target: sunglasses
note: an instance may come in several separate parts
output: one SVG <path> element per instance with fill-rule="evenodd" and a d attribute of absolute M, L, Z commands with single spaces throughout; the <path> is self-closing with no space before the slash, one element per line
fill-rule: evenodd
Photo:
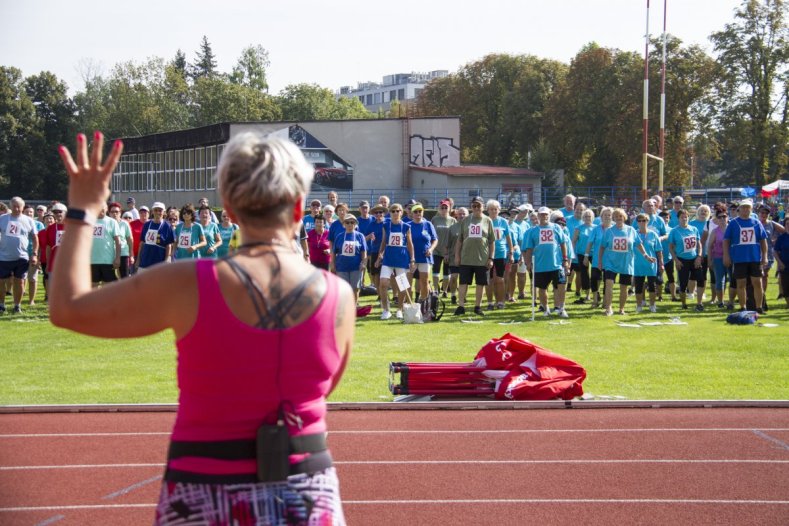
<path fill-rule="evenodd" d="M 395 210 L 390 210 L 390 213 L 401 213 L 404 211 L 400 209 L 393 209 Z"/>
<path fill-rule="evenodd" d="M 476 204 L 472 204 L 471 207 L 474 208 L 481 208 L 482 205 L 477 203 Z"/>
<path fill-rule="evenodd" d="M 640 219 L 636 221 L 639 223 L 645 223 L 648 221 L 645 219 Z"/>
<path fill-rule="evenodd" d="M 379 211 L 375 212 L 375 215 L 383 215 L 386 213 L 383 211 Z"/>

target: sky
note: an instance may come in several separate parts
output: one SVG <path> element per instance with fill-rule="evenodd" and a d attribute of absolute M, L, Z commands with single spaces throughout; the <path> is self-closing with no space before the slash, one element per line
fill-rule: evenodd
<path fill-rule="evenodd" d="M 130 61 L 141 62 L 152 55 L 170 60 L 180 48 L 192 62 L 204 34 L 211 44 L 221 72 L 230 72 L 245 46 L 261 44 L 268 51 L 271 64 L 268 70 L 270 93 L 275 94 L 289 84 L 314 83 L 333 90 L 367 81 L 380 82 L 385 74 L 447 70 L 451 72 L 490 53 L 531 54 L 568 63 L 586 43 L 595 42 L 602 46 L 643 53 L 648 0 L 399 0 L 392 2 L 332 0 L 221 0 L 137 0 L 113 3 L 78 0 L 0 0 L 0 65 L 20 68 L 25 76 L 49 70 L 67 83 L 72 94 L 82 88 L 83 73 L 92 70 L 108 75 L 115 63 Z M 712 54 L 708 36 L 734 20 L 733 13 L 742 0 L 667 0 L 667 32 L 690 44 L 698 44 Z M 660 36 L 663 24 L 663 0 L 650 0 L 650 35 Z"/>

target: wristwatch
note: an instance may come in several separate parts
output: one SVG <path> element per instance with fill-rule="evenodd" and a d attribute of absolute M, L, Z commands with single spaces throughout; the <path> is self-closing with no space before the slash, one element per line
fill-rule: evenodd
<path fill-rule="evenodd" d="M 96 217 L 91 213 L 87 211 L 82 209 L 74 208 L 69 207 L 65 215 L 65 219 L 69 219 L 82 222 L 92 226 L 96 223 Z"/>

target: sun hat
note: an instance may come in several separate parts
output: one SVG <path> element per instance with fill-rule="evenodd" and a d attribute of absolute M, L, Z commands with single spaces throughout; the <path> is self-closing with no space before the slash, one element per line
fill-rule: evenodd
<path fill-rule="evenodd" d="M 753 208 L 753 200 L 749 198 L 747 198 L 740 201 L 739 206 L 747 206 Z"/>
<path fill-rule="evenodd" d="M 51 211 L 59 211 L 63 212 L 67 211 L 67 209 L 65 205 L 61 203 L 56 203 L 51 207 Z"/>
<path fill-rule="evenodd" d="M 538 211 L 538 214 L 549 214 L 551 213 L 551 209 L 547 207 L 540 207 Z"/>
<path fill-rule="evenodd" d="M 349 213 L 344 216 L 343 221 L 344 222 L 352 221 L 353 222 L 358 223 L 358 221 L 356 217 L 352 214 Z"/>
<path fill-rule="evenodd" d="M 158 208 L 165 211 L 166 207 L 163 202 L 154 202 L 152 206 L 151 205 L 151 209 L 156 209 Z"/>
<path fill-rule="evenodd" d="M 144 205 L 140 207 L 139 210 L 141 212 L 143 211 L 150 212 L 150 210 L 146 205 L 145 207 Z"/>
<path fill-rule="evenodd" d="M 424 211 L 424 207 L 420 204 L 416 204 L 412 207 L 411 211 L 414 212 L 419 210 Z"/>

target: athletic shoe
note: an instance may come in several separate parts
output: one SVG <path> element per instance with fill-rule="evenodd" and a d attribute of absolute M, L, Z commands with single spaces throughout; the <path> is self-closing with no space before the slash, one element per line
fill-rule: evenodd
<path fill-rule="evenodd" d="M 718 308 L 724 308 L 724 303 L 722 302 L 718 302 L 717 305 Z"/>
<path fill-rule="evenodd" d="M 581 305 L 586 303 L 586 299 L 582 297 L 579 298 L 572 303 L 576 305 Z"/>
<path fill-rule="evenodd" d="M 538 308 L 538 312 L 544 312 L 545 310 L 545 308 L 541 305 L 539 305 Z"/>
<path fill-rule="evenodd" d="M 505 304 L 501 302 L 500 302 L 496 304 L 496 309 L 503 309 L 505 308 Z"/>
<path fill-rule="evenodd" d="M 691 292 L 687 293 L 687 298 L 690 299 L 695 299 L 695 292 Z"/>
<path fill-rule="evenodd" d="M 635 293 L 634 289 L 630 288 L 628 288 L 628 292 L 627 290 L 628 296 L 632 296 L 636 294 Z"/>
<path fill-rule="evenodd" d="M 494 304 L 492 303 L 488 303 L 486 310 L 490 311 L 494 310 Z"/>
<path fill-rule="evenodd" d="M 380 319 L 383 320 L 389 320 L 392 316 L 390 311 L 386 310 L 382 312 Z"/>
<path fill-rule="evenodd" d="M 451 298 L 451 304 L 453 304 L 453 305 L 457 303 L 457 297 L 454 295 L 452 295 Z"/>
<path fill-rule="evenodd" d="M 657 311 L 656 305 L 650 305 L 649 307 L 649 311 L 652 313 L 656 313 Z"/>
<path fill-rule="evenodd" d="M 575 293 L 576 297 L 580 297 L 581 296 L 581 292 L 582 291 L 578 290 L 577 289 Z"/>
<path fill-rule="evenodd" d="M 761 315 L 763 315 L 765 314 L 764 309 L 760 308 L 756 308 L 756 312 Z M 16 310 L 15 311 L 16 313 Z"/>
<path fill-rule="evenodd" d="M 637 314 L 642 313 L 643 308 L 641 304 L 638 304 L 636 307 L 635 311 Z"/>
<path fill-rule="evenodd" d="M 604 314 L 606 315 L 604 316 L 612 316 L 613 314 L 613 310 L 611 309 L 606 309 Z"/>
<path fill-rule="evenodd" d="M 551 312 L 550 309 L 545 309 L 544 314 L 543 312 L 543 317 L 549 317 L 551 316 Z"/>
<path fill-rule="evenodd" d="M 733 311 L 734 309 L 734 305 L 731 303 L 727 303 L 726 306 L 726 310 Z"/>
<path fill-rule="evenodd" d="M 0 313 L 4 313 L 6 310 L 6 308 L 4 304 L 0 304 Z"/>
<path fill-rule="evenodd" d="M 462 306 L 458 306 L 454 312 L 454 315 L 464 315 L 465 313 L 465 308 Z"/>
<path fill-rule="evenodd" d="M 688 305 L 687 304 L 683 304 L 682 306 L 682 310 L 683 309 L 687 310 L 688 309 Z"/>
<path fill-rule="evenodd" d="M 559 315 L 560 318 L 569 318 L 569 316 L 566 310 L 564 308 L 560 310 Z"/>
<path fill-rule="evenodd" d="M 622 309 L 621 308 L 618 312 L 618 315 L 626 315 L 626 312 Z"/>
<path fill-rule="evenodd" d="M 445 290 L 443 293 L 442 291 L 441 297 L 445 299 L 446 297 L 447 299 L 447 293 Z"/>
<path fill-rule="evenodd" d="M 15 305 L 13 309 L 13 313 L 16 314 L 21 314 L 22 312 L 21 306 L 19 305 Z"/>
<path fill-rule="evenodd" d="M 703 312 L 704 310 L 704 305 L 702 304 L 697 304 L 695 307 L 695 311 L 699 312 Z"/>
<path fill-rule="evenodd" d="M 526 299 L 525 293 L 519 293 L 518 295 L 518 299 L 521 300 Z"/>
<path fill-rule="evenodd" d="M 474 309 L 474 314 L 479 316 L 483 316 L 485 315 L 480 306 L 475 306 Z"/>
<path fill-rule="evenodd" d="M 395 314 L 395 316 L 398 320 L 402 320 L 403 319 L 403 315 L 402 310 L 397 310 Z"/>

